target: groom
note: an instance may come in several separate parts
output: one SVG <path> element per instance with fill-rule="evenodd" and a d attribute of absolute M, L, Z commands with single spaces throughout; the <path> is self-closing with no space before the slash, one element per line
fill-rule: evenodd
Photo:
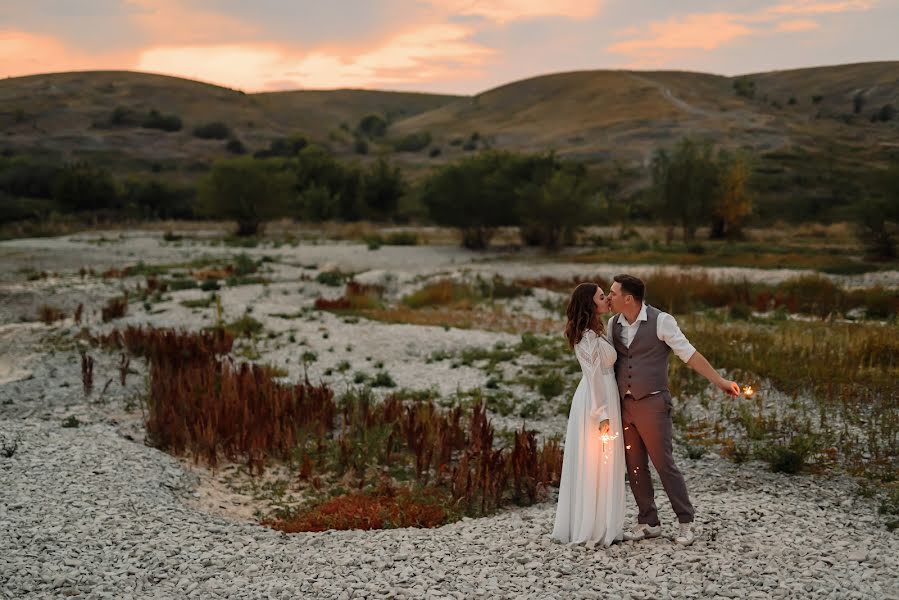
<path fill-rule="evenodd" d="M 644 303 L 645 285 L 639 278 L 627 274 L 616 276 L 608 294 L 612 312 L 617 314 L 609 320 L 607 329 L 618 355 L 615 370 L 621 400 L 623 437 L 629 484 L 639 509 L 638 522 L 632 531 L 625 532 L 624 540 L 637 540 L 661 536 L 661 528 L 654 497 L 654 490 L 648 467 L 648 459 L 652 460 L 680 524 L 674 541 L 685 546 L 693 543 L 692 523 L 694 519 L 694 510 L 689 498 L 683 476 L 674 463 L 672 451 L 672 401 L 668 386 L 668 354 L 672 351 L 685 363 L 728 394 L 736 397 L 740 391 L 738 384 L 722 378 L 703 356 L 689 343 L 672 316 Z"/>

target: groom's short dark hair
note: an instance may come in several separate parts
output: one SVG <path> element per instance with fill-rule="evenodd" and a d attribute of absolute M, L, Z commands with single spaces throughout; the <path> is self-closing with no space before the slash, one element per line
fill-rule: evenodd
<path fill-rule="evenodd" d="M 623 293 L 626 294 L 632 295 L 637 301 L 642 302 L 645 294 L 645 285 L 642 280 L 634 276 L 626 274 L 621 274 L 614 277 L 613 281 L 618 282 Z"/>

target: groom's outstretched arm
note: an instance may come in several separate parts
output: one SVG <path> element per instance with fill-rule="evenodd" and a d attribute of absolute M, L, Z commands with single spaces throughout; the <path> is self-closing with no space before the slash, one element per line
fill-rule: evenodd
<path fill-rule="evenodd" d="M 712 383 L 731 396 L 737 396 L 741 393 L 739 386 L 736 382 L 724 379 L 712 366 L 704 356 L 700 352 L 696 351 L 686 364 L 705 377 Z"/>
<path fill-rule="evenodd" d="M 672 350 L 683 362 L 705 377 L 712 383 L 731 396 L 737 396 L 741 393 L 738 383 L 723 378 L 711 365 L 704 356 L 693 347 L 689 342 L 679 327 L 674 317 L 667 313 L 660 313 L 658 321 L 657 331 L 659 339 L 667 343 Z"/>

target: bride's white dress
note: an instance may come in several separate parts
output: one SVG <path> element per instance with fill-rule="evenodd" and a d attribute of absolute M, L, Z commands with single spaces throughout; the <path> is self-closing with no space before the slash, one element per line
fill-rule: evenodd
<path fill-rule="evenodd" d="M 587 329 L 574 349 L 583 374 L 572 401 L 564 447 L 564 455 L 556 515 L 551 539 L 566 543 L 585 543 L 589 546 L 600 545 L 607 546 L 623 537 L 625 496 L 624 487 L 625 466 L 619 395 L 614 373 L 614 365 L 618 355 L 609 340 Z M 610 435 L 615 437 L 604 442 L 600 437 L 599 424 L 603 419 L 609 419 Z"/>

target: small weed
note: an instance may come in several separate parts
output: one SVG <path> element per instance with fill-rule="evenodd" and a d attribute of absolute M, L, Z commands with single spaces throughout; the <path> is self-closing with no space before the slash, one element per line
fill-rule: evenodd
<path fill-rule="evenodd" d="M 343 284 L 343 282 L 350 276 L 339 271 L 322 271 L 316 276 L 315 281 L 321 284 L 332 287 L 337 287 Z"/>
<path fill-rule="evenodd" d="M 16 452 L 22 437 L 18 433 L 9 440 L 5 435 L 0 435 L 0 453 L 6 458 L 11 458 Z"/>
<path fill-rule="evenodd" d="M 76 416 L 71 415 L 62 421 L 62 427 L 67 428 L 75 428 L 80 427 L 81 423 Z"/>
<path fill-rule="evenodd" d="M 254 318 L 246 314 L 224 326 L 225 331 L 234 337 L 245 337 L 250 338 L 259 335 L 264 329 L 264 325 Z"/>
<path fill-rule="evenodd" d="M 396 387 L 396 384 L 391 375 L 387 371 L 381 370 L 374 377 L 371 382 L 372 387 L 390 387 L 388 388 Z"/>
<path fill-rule="evenodd" d="M 190 308 L 208 308 L 215 303 L 216 295 L 212 293 L 211 295 L 196 299 L 191 299 L 182 301 L 180 305 Z"/>

